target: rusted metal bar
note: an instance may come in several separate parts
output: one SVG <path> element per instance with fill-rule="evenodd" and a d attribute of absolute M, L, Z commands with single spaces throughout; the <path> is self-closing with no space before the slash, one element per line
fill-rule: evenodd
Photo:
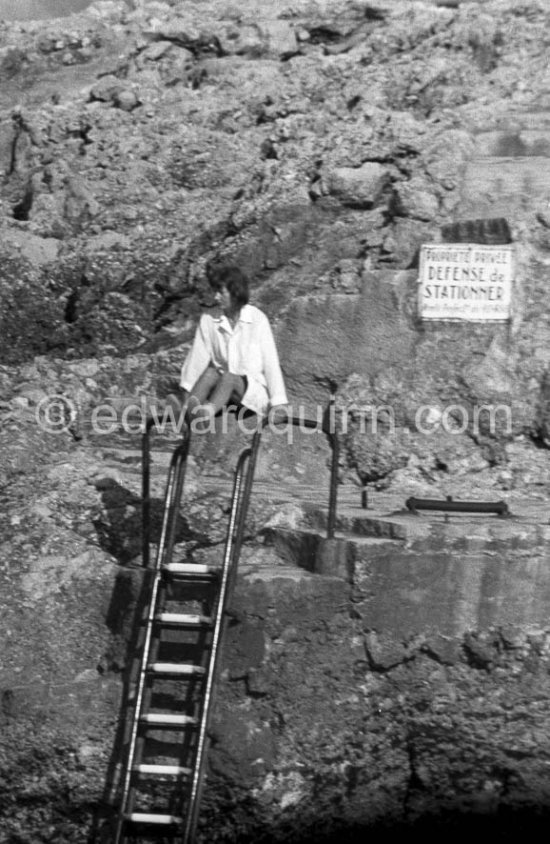
<path fill-rule="evenodd" d="M 334 381 L 330 381 L 330 396 L 328 405 L 324 414 L 321 426 L 321 431 L 327 436 L 331 449 L 331 466 L 329 488 L 329 499 L 327 525 L 327 538 L 332 539 L 334 536 L 337 513 L 337 494 L 338 478 L 339 456 L 339 441 L 336 424 L 336 399 L 337 383 Z"/>
<path fill-rule="evenodd" d="M 339 454 L 339 439 L 335 430 L 332 439 L 332 450 L 331 467 L 328 516 L 327 525 L 327 538 L 333 538 L 335 530 L 337 514 L 337 496 L 338 476 Z"/>
<path fill-rule="evenodd" d="M 493 502 L 467 501 L 455 501 L 450 497 L 441 500 L 435 499 L 426 499 L 410 497 L 405 502 L 407 509 L 413 512 L 421 510 L 452 512 L 489 513 L 493 513 L 501 516 L 505 516 L 509 515 L 509 509 L 507 503 L 503 501 Z"/>

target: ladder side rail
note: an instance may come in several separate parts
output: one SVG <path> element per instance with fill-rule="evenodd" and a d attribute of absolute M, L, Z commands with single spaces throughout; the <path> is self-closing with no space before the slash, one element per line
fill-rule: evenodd
<path fill-rule="evenodd" d="M 231 569 L 234 556 L 233 549 L 237 520 L 242 509 L 241 500 L 244 468 L 249 461 L 252 450 L 249 446 L 241 453 L 235 470 L 229 521 L 227 530 L 220 586 L 212 635 L 211 654 L 205 683 L 197 741 L 197 746 L 183 838 L 183 844 L 193 844 L 197 825 L 205 762 L 206 738 L 218 665 Z"/>
<path fill-rule="evenodd" d="M 138 680 L 132 717 L 132 727 L 129 741 L 116 829 L 113 844 L 120 844 L 125 820 L 126 806 L 129 794 L 139 726 L 139 716 L 142 704 L 146 679 L 146 671 L 151 645 L 156 602 L 161 579 L 162 563 L 166 556 L 167 537 L 173 534 L 171 523 L 177 514 L 177 494 L 181 489 L 189 446 L 189 437 L 175 450 L 171 460 L 164 503 L 163 521 L 154 570 L 154 575 L 146 622 L 146 632 L 140 660 Z"/>
<path fill-rule="evenodd" d="M 226 604 L 230 600 L 236 577 L 248 511 L 251 495 L 258 453 L 261 439 L 262 431 L 266 424 L 266 420 L 262 420 L 253 436 L 247 468 L 243 492 L 240 498 L 236 518 L 236 531 L 233 541 L 232 558 L 231 556 L 227 599 L 226 597 Z"/>
<path fill-rule="evenodd" d="M 176 511 L 176 499 L 177 491 L 181 489 L 189 447 L 189 438 L 187 437 L 175 450 L 172 456 L 169 468 L 167 484 L 163 506 L 163 519 L 160 536 L 154 568 L 156 570 L 161 568 L 166 556 L 165 552 L 171 529 L 171 521 L 174 519 Z"/>
<path fill-rule="evenodd" d="M 142 483 L 141 488 L 142 496 L 142 559 L 144 567 L 148 567 L 150 560 L 150 534 L 151 530 L 150 515 L 150 477 L 151 455 L 151 430 L 155 428 L 157 423 L 153 417 L 148 417 L 146 421 L 144 430 L 142 436 L 141 448 L 142 464 Z M 189 448 L 190 430 L 187 429 L 184 440 L 176 450 L 175 453 L 181 448 L 186 448 L 188 453 Z"/>
<path fill-rule="evenodd" d="M 142 437 L 141 445 L 142 463 L 142 561 L 144 567 L 148 567 L 150 559 L 150 433 L 155 423 L 153 418 L 149 417 L 146 422 Z"/>
<path fill-rule="evenodd" d="M 190 431 L 188 431 L 186 437 L 176 451 L 176 455 L 179 455 L 178 467 L 175 475 L 174 490 L 169 506 L 169 512 L 166 519 L 166 530 L 164 536 L 164 541 L 162 547 L 163 553 L 158 555 L 156 561 L 156 568 L 160 569 L 171 562 L 178 516 L 178 510 L 181 500 L 190 444 Z"/>

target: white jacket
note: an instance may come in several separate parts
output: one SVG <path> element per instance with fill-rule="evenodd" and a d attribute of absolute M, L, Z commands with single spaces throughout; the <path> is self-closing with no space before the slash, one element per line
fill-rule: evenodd
<path fill-rule="evenodd" d="M 287 397 L 277 351 L 270 324 L 266 315 L 257 307 L 247 304 L 241 308 L 234 330 L 225 315 L 214 317 L 207 313 L 201 317 L 192 346 L 182 368 L 180 385 L 189 392 L 210 363 L 220 372 L 229 372 L 247 377 L 247 388 L 241 403 L 258 414 L 265 414 L 270 406 L 287 404 Z"/>

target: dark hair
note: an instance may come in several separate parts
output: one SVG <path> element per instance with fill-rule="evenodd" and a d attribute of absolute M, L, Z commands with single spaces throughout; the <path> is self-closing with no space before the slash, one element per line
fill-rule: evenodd
<path fill-rule="evenodd" d="M 216 268 L 212 273 L 210 277 L 210 284 L 216 290 L 226 287 L 233 301 L 240 307 L 248 303 L 249 299 L 249 284 L 247 276 L 237 267 L 230 266 Z"/>

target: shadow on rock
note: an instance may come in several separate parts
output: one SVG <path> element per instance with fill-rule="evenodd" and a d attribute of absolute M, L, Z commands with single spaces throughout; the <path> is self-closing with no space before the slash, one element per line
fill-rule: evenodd
<path fill-rule="evenodd" d="M 109 478 L 103 481 L 100 487 L 103 513 L 94 523 L 101 548 L 114 556 L 121 565 L 126 566 L 143 552 L 143 524 L 142 499 L 113 479 Z M 161 533 L 164 503 L 161 499 L 152 499 L 150 503 L 150 541 L 153 545 L 157 544 Z M 180 515 L 176 521 L 175 543 L 184 541 L 190 537 L 188 528 L 184 519 Z"/>

